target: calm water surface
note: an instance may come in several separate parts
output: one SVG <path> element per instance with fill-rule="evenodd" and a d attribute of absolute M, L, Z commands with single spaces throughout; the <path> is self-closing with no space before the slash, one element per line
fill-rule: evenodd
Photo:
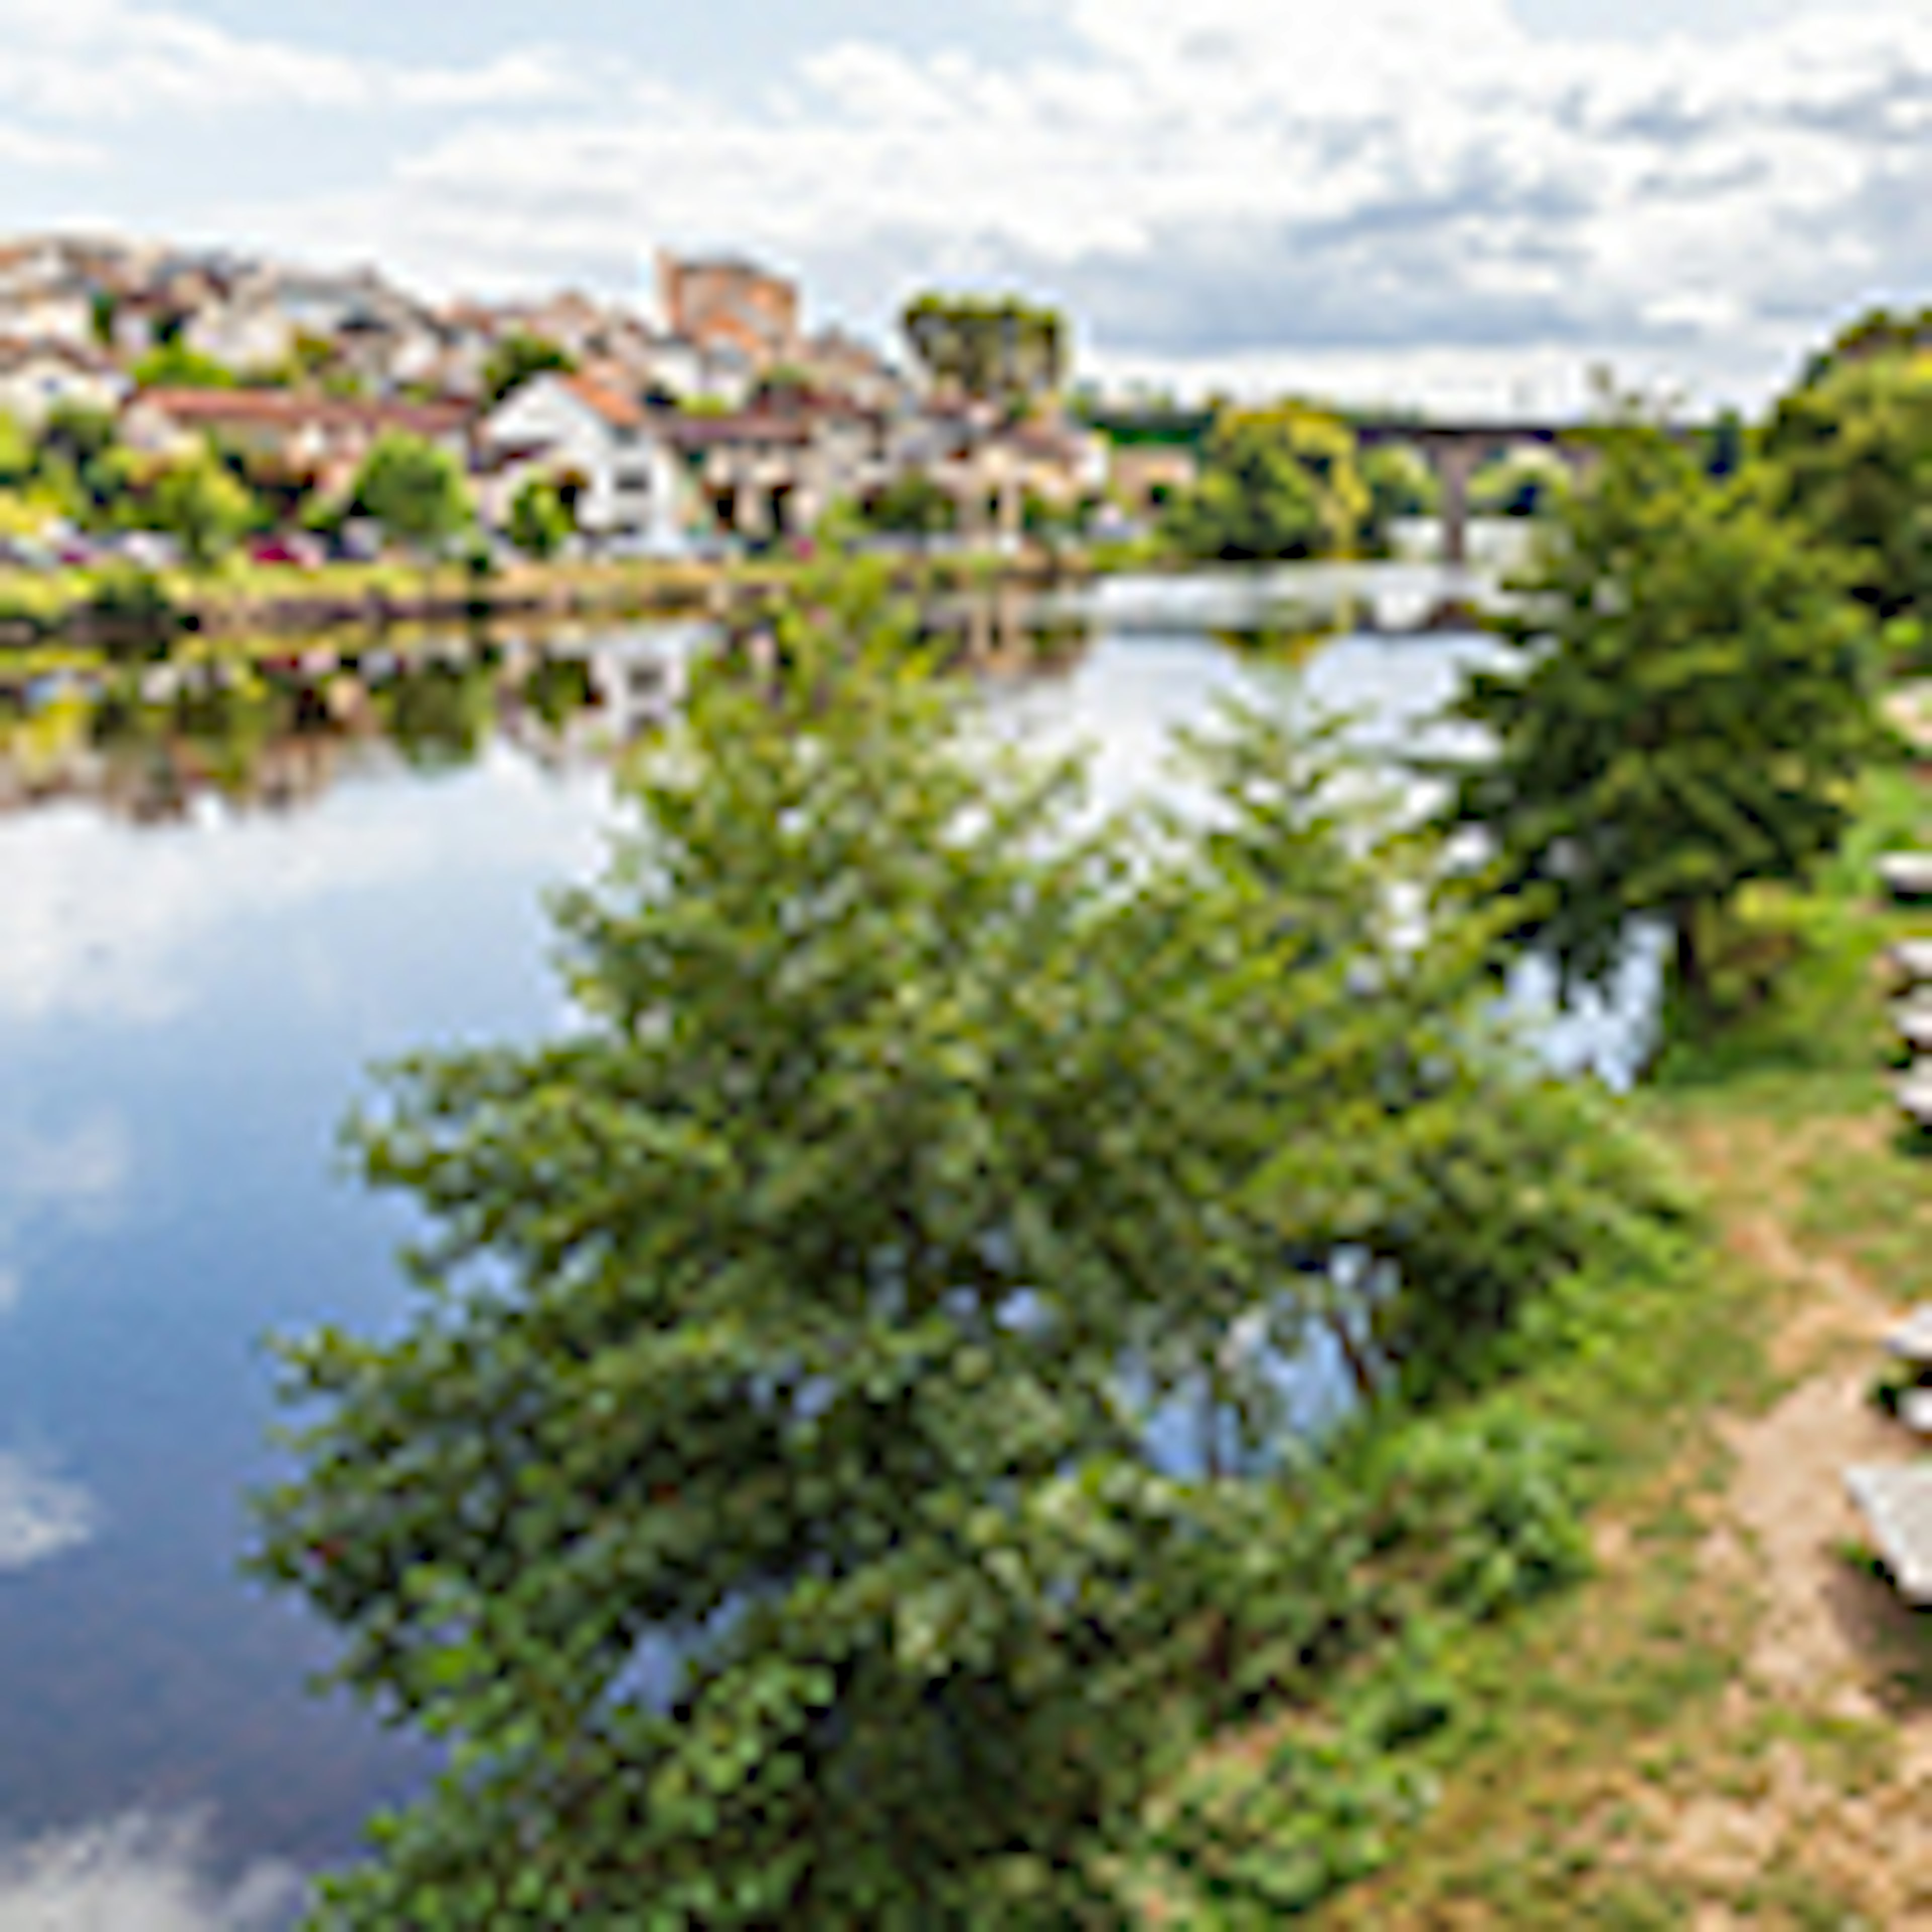
<path fill-rule="evenodd" d="M 598 679 L 545 663 L 546 702 L 532 707 L 526 663 L 442 669 L 418 692 L 368 662 L 358 684 L 292 664 L 191 734 L 164 675 L 105 728 L 95 700 L 46 684 L 0 704 L 0 1840 L 45 1846 L 117 1821 L 200 1817 L 221 1884 L 263 1861 L 305 1867 L 350 1855 L 371 1806 L 405 1795 L 424 1772 L 422 1756 L 356 1709 L 310 1695 L 304 1678 L 326 1659 L 318 1629 L 238 1578 L 244 1488 L 267 1474 L 272 1403 L 263 1335 L 327 1318 L 368 1329 L 394 1319 L 404 1299 L 391 1256 L 404 1226 L 397 1204 L 366 1198 L 335 1171 L 332 1140 L 371 1060 L 413 1046 L 538 1034 L 564 1015 L 547 968 L 543 892 L 594 874 L 615 815 L 596 731 L 622 698 L 581 709 Z M 1103 796 L 1158 784 L 1170 730 L 1268 673 L 1154 598 L 1010 700 L 1043 731 L 1095 740 Z M 1312 657 L 1304 675 L 1316 698 L 1363 712 L 1377 739 L 1403 744 L 1450 693 L 1478 638 L 1346 637 Z M 1616 1041 L 1600 1018 L 1559 1036 L 1573 1058 Z M 690 642 L 628 635 L 646 654 Z"/>

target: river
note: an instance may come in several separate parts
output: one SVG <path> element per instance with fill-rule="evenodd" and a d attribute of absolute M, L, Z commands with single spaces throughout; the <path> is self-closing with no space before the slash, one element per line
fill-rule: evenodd
<path fill-rule="evenodd" d="M 564 1017 L 546 962 L 545 890 L 594 874 L 615 818 L 608 752 L 660 706 L 692 634 L 634 631 L 407 668 L 376 650 L 276 658 L 226 689 L 152 666 L 106 689 L 58 674 L 0 687 L 0 1925 L 55 1897 L 128 1899 L 100 1923 L 269 1924 L 284 1918 L 302 1869 L 352 1854 L 370 1807 L 406 1795 L 425 1768 L 420 1751 L 304 1683 L 326 1654 L 316 1627 L 238 1578 L 244 1488 L 268 1473 L 273 1402 L 263 1336 L 326 1318 L 374 1329 L 398 1316 L 402 1210 L 358 1191 L 334 1166 L 332 1138 L 373 1060 L 411 1047 L 536 1035 Z M 1168 734 L 1226 694 L 1297 679 L 1316 702 L 1356 712 L 1370 742 L 1408 749 L 1488 642 L 1470 633 L 1342 635 L 1298 651 L 1280 644 L 1300 607 L 1228 578 L 1102 588 L 1090 635 L 1042 668 L 995 634 L 983 674 L 992 703 L 1049 741 L 1090 740 L 1103 800 L 1162 784 Z M 1556 1058 L 1627 1071 L 1630 1027 L 1605 1012 L 1546 1029 Z M 1257 652 L 1216 632 L 1232 602 L 1267 626 L 1274 647 Z"/>

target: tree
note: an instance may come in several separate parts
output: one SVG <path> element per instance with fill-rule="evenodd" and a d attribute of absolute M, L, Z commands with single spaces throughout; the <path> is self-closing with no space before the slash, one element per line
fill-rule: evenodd
<path fill-rule="evenodd" d="M 40 430 L 37 448 L 43 460 L 64 460 L 78 470 L 113 448 L 118 441 L 118 426 L 112 413 L 78 404 L 58 404 L 50 413 Z"/>
<path fill-rule="evenodd" d="M 1199 481 L 1169 503 L 1162 526 L 1170 542 L 1188 556 L 1230 560 L 1276 560 L 1351 553 L 1370 535 L 1372 500 L 1357 464 L 1354 436 L 1340 419 L 1295 404 L 1268 410 L 1226 412 L 1217 418 L 1204 450 Z"/>
<path fill-rule="evenodd" d="M 1478 470 L 1469 482 L 1470 507 L 1478 514 L 1526 518 L 1544 514 L 1556 493 L 1564 486 L 1568 475 L 1562 458 L 1546 447 L 1518 447 L 1500 452 Z"/>
<path fill-rule="evenodd" d="M 1871 358 L 1891 358 L 1913 356 L 1932 347 L 1932 307 L 1912 313 L 1894 311 L 1881 307 L 1873 308 L 1844 328 L 1825 349 L 1810 357 L 1800 382 L 1801 388 L 1814 388 L 1840 371 Z"/>
<path fill-rule="evenodd" d="M 365 460 L 355 482 L 353 496 L 362 512 L 378 522 L 390 539 L 426 555 L 434 555 L 446 548 L 471 521 L 471 506 L 460 465 L 448 451 L 426 440 L 397 431 L 380 436 Z"/>
<path fill-rule="evenodd" d="M 309 1411 L 296 1478 L 262 1498 L 260 1565 L 340 1628 L 347 1682 L 458 1748 L 436 1790 L 381 1830 L 380 1859 L 328 1887 L 332 1925 L 1122 1928 L 1136 1922 L 1113 1885 L 1150 1787 L 1192 1740 L 1203 1604 L 1228 1618 L 1263 1505 L 1162 1473 L 1148 1438 L 1148 1405 L 1198 1395 L 1205 1461 L 1217 1474 L 1267 1432 L 1266 1388 L 1231 1341 L 1257 1311 L 1285 1343 L 1319 1320 L 1366 1351 L 1376 1289 L 1332 1264 L 1337 1238 L 1420 1243 L 1526 1292 L 1564 1264 L 1556 1233 L 1519 1264 L 1507 1237 L 1558 1219 L 1510 1184 L 1461 1187 L 1469 1029 L 1438 1003 L 1471 983 L 1480 947 L 1407 945 L 1339 832 L 1328 762 L 1282 727 L 1239 720 L 1201 753 L 1218 809 L 1133 828 L 1084 824 L 1078 768 L 1003 753 L 914 662 L 874 576 L 814 580 L 776 620 L 776 668 L 756 686 L 713 669 L 631 795 L 638 821 L 603 884 L 560 909 L 578 1024 L 548 1044 L 421 1055 L 397 1067 L 352 1139 L 368 1178 L 412 1195 L 434 1231 L 415 1261 L 424 1298 L 404 1332 L 380 1342 L 326 1330 L 284 1347 L 287 1397 Z M 1532 1136 L 1560 1179 L 1568 1145 L 1526 1090 L 1496 1143 Z M 1567 1234 L 1612 1243 L 1623 1197 L 1609 1190 Z M 1352 1545 L 1321 1525 L 1311 1561 Z"/>
<path fill-rule="evenodd" d="M 902 534 L 930 536 L 948 532 L 957 526 L 959 506 L 948 492 L 922 472 L 907 471 L 894 478 L 873 496 L 866 508 L 866 520 L 874 529 Z"/>
<path fill-rule="evenodd" d="M 1015 297 L 986 298 L 926 293 L 908 304 L 901 321 L 916 355 L 934 381 L 971 397 L 1013 407 L 1058 389 L 1064 380 L 1067 360 L 1066 327 L 1059 311 L 1028 304 Z"/>
<path fill-rule="evenodd" d="M 1520 614 L 1502 623 L 1514 662 L 1471 677 L 1454 714 L 1489 734 L 1494 748 L 1457 772 L 1448 821 L 1482 831 L 1493 849 L 1492 877 L 1525 908 L 1512 936 L 1548 950 L 1564 980 L 1604 982 L 1622 960 L 1634 921 L 1661 919 L 1674 934 L 1677 982 L 1694 1016 L 1708 1016 L 1706 928 L 1750 880 L 1797 880 L 1834 847 L 1846 821 L 1846 785 L 1876 743 L 1868 670 L 1869 626 L 1846 598 L 1830 557 L 1768 506 L 1762 476 L 1709 479 L 1694 456 L 1656 428 L 1628 419 L 1596 431 L 1597 466 L 1544 525 Z"/>
<path fill-rule="evenodd" d="M 204 451 L 163 470 L 148 493 L 148 512 L 154 526 L 176 536 L 188 561 L 197 568 L 206 568 L 220 560 L 259 519 L 260 506 L 250 491 L 210 452 Z"/>
<path fill-rule="evenodd" d="M 1150 1302 L 1193 1266 L 1180 1228 L 1119 1221 L 1154 1178 L 1121 1172 L 1093 1122 L 1111 1106 L 1084 877 L 1108 858 L 1088 842 L 1043 863 L 1038 842 L 1064 814 L 1064 775 L 991 784 L 934 689 L 886 668 L 834 670 L 818 638 L 788 626 L 789 676 L 769 697 L 714 682 L 635 798 L 645 824 L 604 893 L 572 902 L 565 922 L 586 1028 L 573 1042 L 412 1063 L 360 1142 L 369 1174 L 416 1193 L 445 1230 L 435 1273 L 494 1253 L 513 1270 L 514 1294 L 470 1293 L 390 1348 L 325 1334 L 291 1351 L 293 1388 L 332 1412 L 306 1445 L 307 1476 L 269 1504 L 268 1562 L 345 1629 L 350 1681 L 476 1751 L 385 1839 L 385 1862 L 340 1888 L 346 1924 L 634 1924 L 642 1911 L 710 1924 L 1112 1924 L 1094 1864 L 1140 1791 L 1156 1714 L 1122 1679 L 1156 1637 L 1161 1609 L 1144 1579 L 1173 1532 L 1113 1384 Z"/>
<path fill-rule="evenodd" d="M 510 506 L 508 531 L 511 541 L 526 554 L 542 562 L 556 556 L 575 530 L 574 521 L 554 480 L 544 476 L 532 476 L 520 487 Z"/>
<path fill-rule="evenodd" d="M 1829 368 L 1822 378 L 1782 398 L 1765 434 L 1764 450 L 1779 488 L 1779 501 L 1817 538 L 1853 560 L 1857 593 L 1884 617 L 1932 610 L 1932 364 L 1917 354 L 1876 353 Z"/>
<path fill-rule="evenodd" d="M 184 340 L 178 338 L 163 342 L 147 352 L 134 364 L 130 372 L 136 383 L 142 388 L 188 388 L 226 389 L 236 387 L 238 380 L 235 372 L 217 359 L 190 346 Z"/>
<path fill-rule="evenodd" d="M 1381 444 L 1367 449 L 1360 458 L 1361 477 L 1370 497 L 1369 543 L 1378 551 L 1386 548 L 1392 525 L 1398 520 L 1434 514 L 1438 506 L 1441 491 L 1428 463 L 1416 450 L 1399 445 Z"/>
<path fill-rule="evenodd" d="M 487 406 L 497 404 L 534 376 L 549 371 L 570 374 L 578 367 L 575 358 L 558 343 L 527 332 L 514 332 L 507 334 L 493 347 L 485 364 L 482 377 L 483 399 Z"/>
<path fill-rule="evenodd" d="M 122 519 L 138 501 L 140 466 L 133 453 L 118 441 L 118 424 L 108 412 L 70 403 L 56 407 L 41 428 L 35 450 L 34 470 L 40 490 L 62 514 L 90 528 L 108 528 Z"/>
<path fill-rule="evenodd" d="M 36 469 L 36 454 L 33 441 L 14 417 L 0 411 L 0 487 L 14 489 L 31 481 Z"/>

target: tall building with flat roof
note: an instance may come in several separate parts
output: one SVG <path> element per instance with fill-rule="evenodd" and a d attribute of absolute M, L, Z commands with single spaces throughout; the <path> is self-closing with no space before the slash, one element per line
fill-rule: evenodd
<path fill-rule="evenodd" d="M 800 295 L 796 284 L 740 258 L 720 257 L 685 260 L 661 251 L 658 264 L 662 309 L 670 332 L 708 349 L 733 348 L 745 356 L 760 372 L 796 358 L 800 351 Z"/>

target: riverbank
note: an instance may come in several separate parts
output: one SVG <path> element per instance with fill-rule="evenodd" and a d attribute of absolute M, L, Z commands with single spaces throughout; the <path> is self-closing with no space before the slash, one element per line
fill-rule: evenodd
<path fill-rule="evenodd" d="M 1675 1052 L 1636 1105 L 1700 1190 L 1714 1238 L 1706 1258 L 1665 1298 L 1600 1311 L 1587 1335 L 1523 1378 L 1522 1399 L 1587 1430 L 1600 1456 L 1595 1577 L 1582 1588 L 1464 1642 L 1451 1663 L 1465 1714 L 1432 1750 L 1443 1800 L 1379 1876 L 1331 1902 L 1318 1922 L 1346 1928 L 1901 1927 L 1932 1924 L 1932 1630 L 1858 1558 L 1864 1541 L 1843 1489 L 1848 1463 L 1909 1460 L 1913 1446 L 1868 1402 L 1884 1331 L 1904 1306 L 1932 1294 L 1932 1168 L 1897 1125 L 1878 952 L 1899 934 L 1932 926 L 1877 902 L 1870 862 L 1904 833 L 1932 832 L 1932 792 L 1922 779 L 1891 772 L 1872 778 L 1862 820 L 1843 859 L 1811 893 L 1767 896 L 1754 910 L 1757 943 L 1796 953 L 1780 992 L 1712 1052 Z"/>
<path fill-rule="evenodd" d="M 395 562 L 333 564 L 314 568 L 234 562 L 209 573 L 82 568 L 52 573 L 0 569 L 0 652 L 58 642 L 107 646 L 190 634 L 212 637 L 302 636 L 344 629 L 386 631 L 401 626 L 508 622 L 547 622 L 725 614 L 736 600 L 779 590 L 810 565 L 807 558 L 777 556 L 732 562 L 657 560 L 514 564 L 478 573 L 455 565 L 424 569 Z M 909 560 L 898 568 L 908 587 L 928 594 L 989 586 L 1039 590 L 1086 580 L 1105 565 L 1100 556 L 1034 550 L 1017 554 L 964 553 Z"/>

